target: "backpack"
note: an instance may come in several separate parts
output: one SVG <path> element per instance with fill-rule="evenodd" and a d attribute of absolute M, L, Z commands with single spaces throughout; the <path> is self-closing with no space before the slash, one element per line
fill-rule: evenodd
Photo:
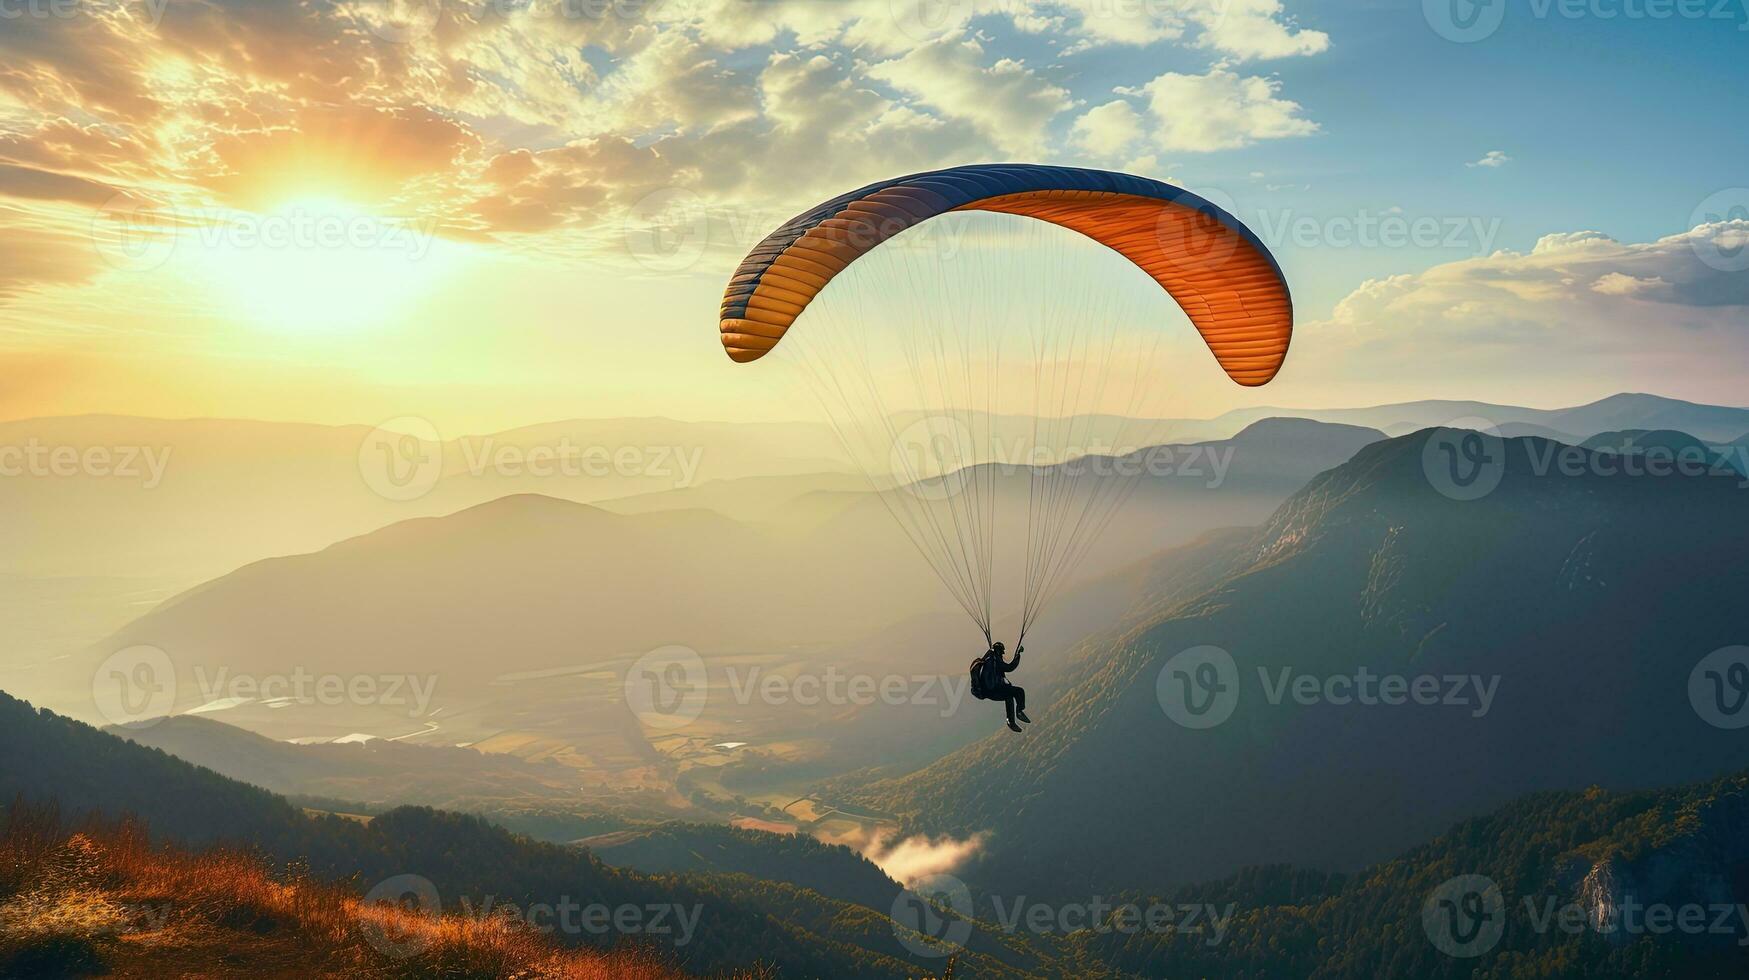
<path fill-rule="evenodd" d="M 980 656 L 972 661 L 970 667 L 970 693 L 976 699 L 983 700 L 992 699 L 1000 680 L 1000 675 L 992 661 L 985 656 Z"/>

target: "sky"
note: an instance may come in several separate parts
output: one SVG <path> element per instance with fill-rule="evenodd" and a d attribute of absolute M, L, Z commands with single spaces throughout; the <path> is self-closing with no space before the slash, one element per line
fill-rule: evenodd
<path fill-rule="evenodd" d="M 892 175 L 976 162 L 1028 161 L 1124 170 L 1179 183 L 1228 208 L 1274 250 L 1295 294 L 1296 344 L 1279 379 L 1256 391 L 1231 386 L 1210 361 L 1173 378 L 1182 415 L 1205 416 L 1248 405 L 1328 407 L 1430 398 L 1468 398 L 1544 406 L 1579 403 L 1626 390 L 1743 405 L 1742 366 L 1749 351 L 1748 0 L 1436 0 L 1378 3 L 1259 0 L 400 0 L 380 2 L 0 0 L 0 418 L 97 413 L 363 423 L 416 415 L 451 431 L 480 431 L 561 418 L 639 415 L 738 420 L 793 416 L 768 366 L 729 363 L 714 329 L 722 287 L 738 258 L 787 217 L 841 191 Z"/>

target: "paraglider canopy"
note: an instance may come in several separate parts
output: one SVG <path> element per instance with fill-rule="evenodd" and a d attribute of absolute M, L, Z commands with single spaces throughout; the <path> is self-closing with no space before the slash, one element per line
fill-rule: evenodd
<path fill-rule="evenodd" d="M 996 571 L 1013 575 L 1021 592 L 1020 639 L 1126 503 L 1147 467 L 1130 465 L 1159 445 L 1169 416 L 1149 398 L 1171 387 L 1177 362 L 1164 355 L 1176 303 L 1231 381 L 1247 386 L 1265 385 L 1280 371 L 1292 336 L 1292 303 L 1282 272 L 1262 242 L 1227 211 L 1185 190 L 1151 179 L 1096 170 L 1019 164 L 992 164 L 940 170 L 877 182 L 814 206 L 771 233 L 743 259 L 724 292 L 719 323 L 721 343 L 734 362 L 758 361 L 783 344 L 793 372 L 808 379 L 848 454 L 955 599 L 991 640 Z M 1129 536 L 1142 546 L 1159 537 L 1160 512 L 1136 515 Z M 998 563 L 998 544 L 1016 551 Z"/>
<path fill-rule="evenodd" d="M 1243 386 L 1268 383 L 1282 367 L 1292 334 L 1292 299 L 1276 261 L 1255 235 L 1225 211 L 1188 191 L 1151 179 L 1112 172 L 1052 166 L 991 164 L 951 168 L 880 181 L 820 204 L 783 224 L 747 255 L 731 279 L 721 305 L 720 330 L 726 353 L 739 363 L 756 360 L 775 347 L 823 287 L 858 258 L 908 228 L 953 210 L 980 210 L 1021 215 L 1069 228 L 1113 249 L 1149 274 L 1184 310 L 1230 378 Z"/>

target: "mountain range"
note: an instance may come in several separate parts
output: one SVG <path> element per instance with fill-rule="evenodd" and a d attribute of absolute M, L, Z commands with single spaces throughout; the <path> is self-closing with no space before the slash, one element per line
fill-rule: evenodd
<path fill-rule="evenodd" d="M 1431 430 L 1367 446 L 1351 461 L 1314 479 L 1258 529 L 1207 538 L 1163 570 L 1149 604 L 1121 627 L 1087 641 L 1057 697 L 1031 707 L 1037 724 L 1022 737 L 999 733 L 914 772 L 871 781 L 867 774 L 846 776 L 829 788 L 850 801 L 899 815 L 914 832 L 989 837 L 982 862 L 966 874 L 989 887 L 1032 894 L 1077 894 L 1088 888 L 1208 879 L 1248 865 L 1288 862 L 1328 869 L 1357 869 L 1522 793 L 1592 785 L 1631 789 L 1705 778 L 1744 762 L 1739 738 L 1709 721 L 1690 684 L 1705 657 L 1749 637 L 1749 616 L 1739 598 L 1749 586 L 1749 492 L 1734 475 L 1625 476 L 1597 467 L 1592 452 L 1532 438 L 1504 440 L 1498 488 L 1475 500 L 1443 494 L 1430 466 L 1449 430 Z M 1577 472 L 1545 464 L 1560 453 L 1579 453 Z"/>
<path fill-rule="evenodd" d="M 1749 940 L 1749 772 L 1670 789 L 1623 793 L 1594 788 L 1524 797 L 1354 875 L 1267 865 L 1169 891 L 1136 890 L 1093 897 L 1081 907 L 983 891 L 923 916 L 903 911 L 921 901 L 849 851 L 800 837 L 675 824 L 598 837 L 569 848 L 540 844 L 457 814 L 406 806 L 366 819 L 306 814 L 276 796 L 0 695 L 0 733 L 14 750 L 0 759 L 0 845 L 0 923 L 29 922 L 29 929 L 0 929 L 0 973 L 8 975 L 162 975 L 205 967 L 213 958 L 268 974 L 291 969 L 286 957 L 359 976 L 493 974 L 550 958 L 545 942 L 612 951 L 594 967 L 602 976 L 751 975 L 878 977 L 1023 976 L 1124 980 L 1157 976 L 1366 978 L 1380 976 L 1652 976 L 1718 978 L 1741 976 Z M 516 917 L 566 900 L 583 907 L 680 910 L 691 926 L 626 932 L 557 929 L 544 937 L 515 930 Z M 356 897 L 389 884 L 421 890 L 417 917 L 384 932 Z M 162 851 L 163 844 L 196 849 L 220 840 L 248 841 L 251 853 Z"/>
<path fill-rule="evenodd" d="M 620 927 L 557 929 L 552 938 L 567 945 L 612 949 L 634 946 L 654 949 L 689 974 L 710 975 L 772 967 L 784 975 L 888 978 L 920 975 L 940 961 L 914 951 L 922 945 L 894 927 L 881 911 L 843 902 L 787 881 L 777 869 L 761 879 L 741 874 L 652 875 L 612 868 L 583 849 L 531 841 L 472 816 L 418 807 L 401 807 L 367 819 L 307 813 L 274 794 L 31 706 L 0 692 L 0 735 L 9 749 L 0 759 L 0 799 L 6 799 L 6 819 L 51 804 L 74 822 L 133 816 L 158 840 L 192 848 L 231 843 L 324 880 L 370 892 L 375 884 L 416 880 L 430 890 L 429 906 L 480 917 L 489 905 L 513 910 L 570 905 L 650 916 L 629 931 Z M 979 927 L 960 960 L 981 975 L 1019 978 L 1040 962 L 1038 953 L 1022 939 Z M 862 860 L 841 848 L 771 837 L 774 869 L 820 862 L 824 869 Z M 0 908 L 27 897 L 9 892 L 0 878 Z M 356 933 L 327 939 L 338 944 L 367 940 Z M 880 873 L 863 863 L 864 888 Z M 888 881 L 886 892 L 896 900 L 902 889 Z M 657 928 L 654 909 L 668 910 Z"/>

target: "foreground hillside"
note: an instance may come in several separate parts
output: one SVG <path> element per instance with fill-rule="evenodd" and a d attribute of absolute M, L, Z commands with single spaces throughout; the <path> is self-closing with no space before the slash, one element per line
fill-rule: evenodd
<path fill-rule="evenodd" d="M 1436 490 L 1425 461 L 1430 432 L 1370 445 L 1348 463 L 1316 478 L 1251 534 L 1213 536 L 1200 544 L 1201 569 L 1162 577 L 1152 611 L 1125 635 L 1082 652 L 1080 680 L 1053 702 L 1038 704 L 1027 736 L 988 738 L 913 774 L 871 784 L 838 784 L 854 801 L 907 816 L 914 830 L 990 837 L 986 861 L 969 876 L 992 889 L 1070 896 L 1086 889 L 1203 880 L 1259 863 L 1358 869 L 1524 793 L 1589 785 L 1628 789 L 1705 778 L 1744 764 L 1741 734 L 1706 720 L 1688 685 L 1703 658 L 1748 637 L 1749 494 L 1734 475 L 1621 476 L 1618 468 L 1591 467 L 1594 453 L 1536 439 L 1509 440 L 1498 489 L 1475 500 L 1456 499 Z M 1426 701 L 1378 698 L 1380 678 L 1429 685 Z M 1539 468 L 1537 461 L 1560 452 L 1579 454 L 1577 472 Z M 1212 675 L 1176 656 L 1215 647 Z M 1224 712 L 1206 723 L 1187 714 L 1217 696 Z"/>
<path fill-rule="evenodd" d="M 233 850 L 195 852 L 152 846 L 138 824 L 86 822 L 77 831 L 64 825 L 55 807 L 12 806 L 0 818 L 0 977 L 55 977 L 97 975 L 128 979 L 222 974 L 266 978 L 344 977 L 365 980 L 443 976 L 536 976 L 558 980 L 661 980 L 683 975 L 653 955 L 635 951 L 599 952 L 561 948 L 535 929 L 508 919 L 441 915 L 386 902 L 367 902 L 350 890 L 294 873 L 276 873 L 261 860 Z"/>
<path fill-rule="evenodd" d="M 1596 789 L 1529 796 L 1355 875 L 1267 866 L 1176 891 L 1094 889 L 1093 904 L 1077 905 L 980 889 L 966 916 L 944 907 L 922 935 L 897 922 L 899 889 L 849 852 L 800 839 L 769 849 L 755 832 L 673 825 L 596 842 L 630 865 L 674 872 L 649 876 L 613 871 L 580 850 L 532 843 L 469 818 L 408 807 L 360 822 L 303 816 L 275 796 L 7 699 L 0 701 L 0 735 L 21 751 L 0 756 L 0 794 L 74 802 L 12 804 L 0 838 L 0 976 L 52 976 L 104 970 L 117 977 L 204 975 L 415 977 L 662 977 L 688 973 L 798 977 L 921 977 L 951 975 L 1126 980 L 1143 977 L 1271 978 L 1470 977 L 1741 977 L 1749 953 L 1749 772 L 1673 790 L 1616 793 Z M 537 908 L 565 900 L 694 910 L 696 933 L 593 936 L 521 928 Z M 223 815 L 226 836 L 272 858 L 269 864 L 222 848 L 201 853 L 148 848 L 139 824 L 59 820 L 57 811 L 146 812 L 172 827 L 204 812 Z M 1135 928 L 1114 918 L 1118 906 L 1198 915 L 1194 927 Z M 1442 899 L 1466 910 L 1474 893 L 1498 931 L 1446 930 Z M 371 905 L 361 891 L 442 908 L 443 918 Z M 1030 912 L 1092 912 L 1072 922 Z M 404 887 L 411 874 L 430 894 Z"/>
<path fill-rule="evenodd" d="M 1170 903 L 1213 903 L 1234 908 L 1231 929 L 1212 945 L 1201 935 L 1088 932 L 1071 940 L 1085 960 L 1130 976 L 1244 978 L 1304 977 L 1319 980 L 1368 980 L 1382 976 L 1430 978 L 1739 978 L 1749 973 L 1749 772 L 1669 790 L 1617 793 L 1597 789 L 1532 795 L 1489 815 L 1464 822 L 1432 842 L 1358 874 L 1340 877 L 1268 867 L 1176 893 Z M 1473 902 L 1482 915 L 1471 921 L 1462 914 Z M 1146 905 L 1151 899 L 1135 894 L 1120 899 Z"/>
<path fill-rule="evenodd" d="M 278 864 L 297 864 L 319 881 L 347 883 L 360 892 L 413 879 L 445 910 L 593 909 L 611 911 L 610 924 L 577 916 L 575 928 L 558 928 L 556 942 L 604 951 L 650 947 L 687 972 L 712 975 L 769 966 L 782 975 L 881 978 L 915 977 L 941 965 L 926 943 L 890 920 L 891 901 L 876 909 L 830 897 L 796 881 L 818 881 L 825 869 L 855 865 L 871 901 L 898 894 L 898 885 L 878 886 L 877 871 L 843 848 L 785 847 L 789 868 L 762 879 L 740 873 L 689 874 L 647 874 L 612 868 L 584 849 L 529 840 L 473 816 L 405 806 L 362 821 L 330 815 L 309 816 L 278 796 L 0 694 L 0 799 L 57 806 L 66 814 L 139 817 L 155 838 L 186 846 L 243 845 Z M 1052 972 L 1049 945 L 978 925 L 958 961 L 981 977 L 1017 977 Z"/>

